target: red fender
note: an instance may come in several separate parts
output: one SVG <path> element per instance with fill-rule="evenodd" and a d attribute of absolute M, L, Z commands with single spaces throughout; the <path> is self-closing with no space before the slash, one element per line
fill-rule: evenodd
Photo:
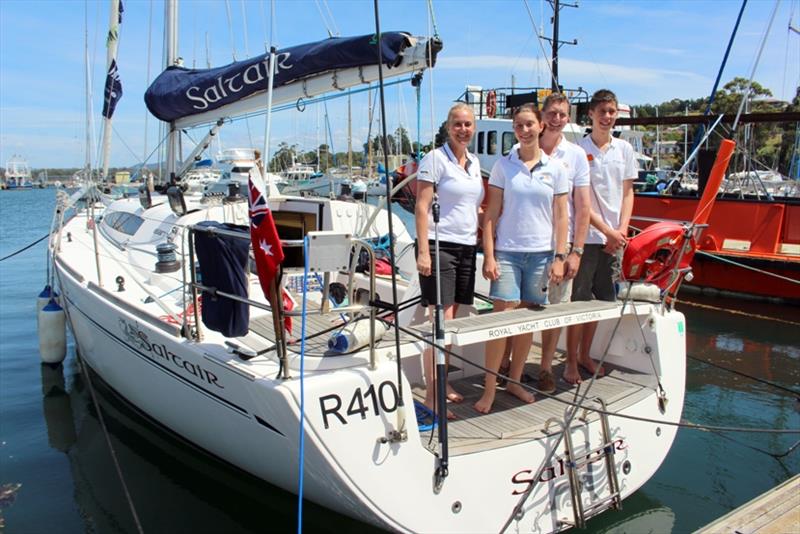
<path fill-rule="evenodd" d="M 681 257 L 680 254 L 686 240 L 686 231 L 683 225 L 673 222 L 659 222 L 646 228 L 628 242 L 622 261 L 621 273 L 624 280 L 654 283 L 663 289 L 667 289 L 675 280 L 671 275 L 674 269 L 682 269 L 688 267 L 694 255 L 697 245 L 693 237 L 689 239 L 689 244 Z"/>

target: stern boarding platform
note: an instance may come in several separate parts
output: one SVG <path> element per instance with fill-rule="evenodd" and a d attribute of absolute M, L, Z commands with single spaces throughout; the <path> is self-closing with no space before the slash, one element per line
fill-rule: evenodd
<path fill-rule="evenodd" d="M 659 364 L 646 349 L 650 340 L 647 334 L 650 313 L 659 305 L 631 301 L 623 307 L 622 302 L 589 301 L 559 304 L 461 317 L 445 322 L 445 343 L 467 362 L 451 355 L 449 377 L 450 385 L 465 398 L 461 403 L 447 403 L 457 419 L 448 421 L 449 452 L 453 456 L 508 446 L 558 433 L 560 429 L 556 425 L 546 430 L 546 422 L 552 418 L 563 419 L 566 410 L 589 385 L 588 375 L 583 371 L 584 382 L 578 387 L 563 382 L 565 328 L 552 366 L 558 388 L 550 396 L 534 391 L 536 402 L 525 404 L 499 387 L 492 411 L 488 414 L 478 413 L 473 406 L 483 392 L 484 371 L 470 363 L 484 366 L 485 341 L 600 320 L 592 352 L 594 359 L 599 359 L 618 323 L 618 332 L 604 363 L 606 374 L 593 383 L 585 404 L 597 408 L 594 398 L 602 399 L 611 413 L 623 410 L 652 395 L 657 389 Z M 340 328 L 342 320 L 335 308 L 320 316 L 318 304 L 306 316 L 305 372 L 325 371 L 369 365 L 369 347 L 343 354 L 330 351 L 327 345 L 328 333 Z M 418 337 L 432 339 L 431 326 L 428 322 L 407 328 L 418 336 L 401 331 L 400 338 L 403 369 L 412 386 L 415 400 L 421 401 L 425 394 L 422 372 L 422 352 L 429 345 Z M 246 346 L 261 352 L 275 345 L 274 322 L 269 314 L 250 320 L 250 333 L 244 338 L 239 338 Z M 541 349 L 534 335 L 534 343 L 528 357 L 523 376 L 534 377 L 527 385 L 536 388 Z M 395 347 L 394 330 L 392 326 L 374 345 L 379 360 L 393 357 Z M 291 370 L 295 378 L 299 373 L 300 342 L 287 345 Z M 423 446 L 436 449 L 435 429 L 419 432 Z M 260 357 L 235 364 L 252 372 L 259 368 Z M 591 422 L 601 418 L 595 411 L 585 411 L 580 422 Z M 262 353 L 267 360 L 277 359 L 274 350 Z M 295 317 L 295 333 L 299 336 L 300 317 Z M 292 295 L 298 302 L 302 295 Z"/>

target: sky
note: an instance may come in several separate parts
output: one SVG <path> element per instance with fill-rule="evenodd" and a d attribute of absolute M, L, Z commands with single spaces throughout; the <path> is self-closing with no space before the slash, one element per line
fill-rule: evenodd
<path fill-rule="evenodd" d="M 93 0 L 0 0 L 0 168 L 15 154 L 22 155 L 33 168 L 82 167 L 87 159 L 86 60 L 87 36 L 92 96 L 91 163 L 98 166 L 98 145 L 106 57 L 105 36 L 108 29 L 109 2 Z M 622 102 L 633 105 L 709 95 L 742 2 L 738 0 L 582 0 L 577 8 L 565 7 L 560 12 L 560 40 L 579 42 L 560 48 L 560 81 L 565 88 L 612 89 Z M 426 72 L 421 107 L 421 129 L 417 125 L 417 97 L 408 83 L 386 89 L 387 125 L 392 132 L 399 124 L 426 143 L 467 85 L 498 87 L 516 87 L 550 86 L 546 60 L 550 44 L 537 40 L 536 31 L 550 37 L 551 4 L 543 0 L 432 0 L 433 18 L 427 0 L 381 0 L 379 7 L 382 31 L 400 30 L 424 36 L 436 30 L 445 44 L 434 70 Z M 271 41 L 279 48 L 325 39 L 330 34 L 348 36 L 375 33 L 375 17 L 372 0 L 184 0 L 179 7 L 179 54 L 188 66 L 218 66 L 263 53 Z M 149 83 L 162 69 L 163 2 L 159 0 L 124 0 L 125 11 L 120 31 L 118 63 L 124 92 L 115 112 L 110 166 L 127 167 L 141 164 L 160 141 L 158 123 L 147 111 L 142 97 Z M 768 37 L 754 78 L 780 99 L 791 100 L 800 81 L 800 35 L 789 31 L 789 23 L 800 29 L 800 0 L 780 1 L 770 33 L 765 32 L 776 4 L 774 0 L 749 0 L 722 78 L 722 84 L 735 77 L 749 77 L 765 33 Z M 301 111 L 280 111 L 273 116 L 271 151 L 282 141 L 308 151 L 326 141 L 323 106 L 313 105 Z M 264 116 L 224 126 L 213 149 L 264 145 Z M 347 150 L 347 101 L 341 98 L 327 104 L 334 151 Z M 365 93 L 352 96 L 352 136 L 354 149 L 360 148 L 368 132 L 367 97 Z M 193 130 L 192 139 L 202 138 L 206 130 Z"/>

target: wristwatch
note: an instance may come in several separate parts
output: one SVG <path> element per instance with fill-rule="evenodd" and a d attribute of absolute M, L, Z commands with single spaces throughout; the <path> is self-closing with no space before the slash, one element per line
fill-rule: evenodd
<path fill-rule="evenodd" d="M 576 255 L 580 257 L 583 255 L 584 249 L 581 247 L 574 247 L 571 249 L 571 253 L 575 253 Z"/>
<path fill-rule="evenodd" d="M 556 253 L 554 256 L 554 258 L 558 260 L 565 261 L 566 257 L 566 255 L 562 253 Z"/>

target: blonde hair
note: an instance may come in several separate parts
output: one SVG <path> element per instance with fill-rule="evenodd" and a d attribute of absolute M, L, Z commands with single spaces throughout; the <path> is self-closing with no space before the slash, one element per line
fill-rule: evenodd
<path fill-rule="evenodd" d="M 449 109 L 446 124 L 448 128 L 451 126 L 454 115 L 459 112 L 464 111 L 469 112 L 474 120 L 474 112 L 471 106 L 463 102 L 457 102 Z"/>

